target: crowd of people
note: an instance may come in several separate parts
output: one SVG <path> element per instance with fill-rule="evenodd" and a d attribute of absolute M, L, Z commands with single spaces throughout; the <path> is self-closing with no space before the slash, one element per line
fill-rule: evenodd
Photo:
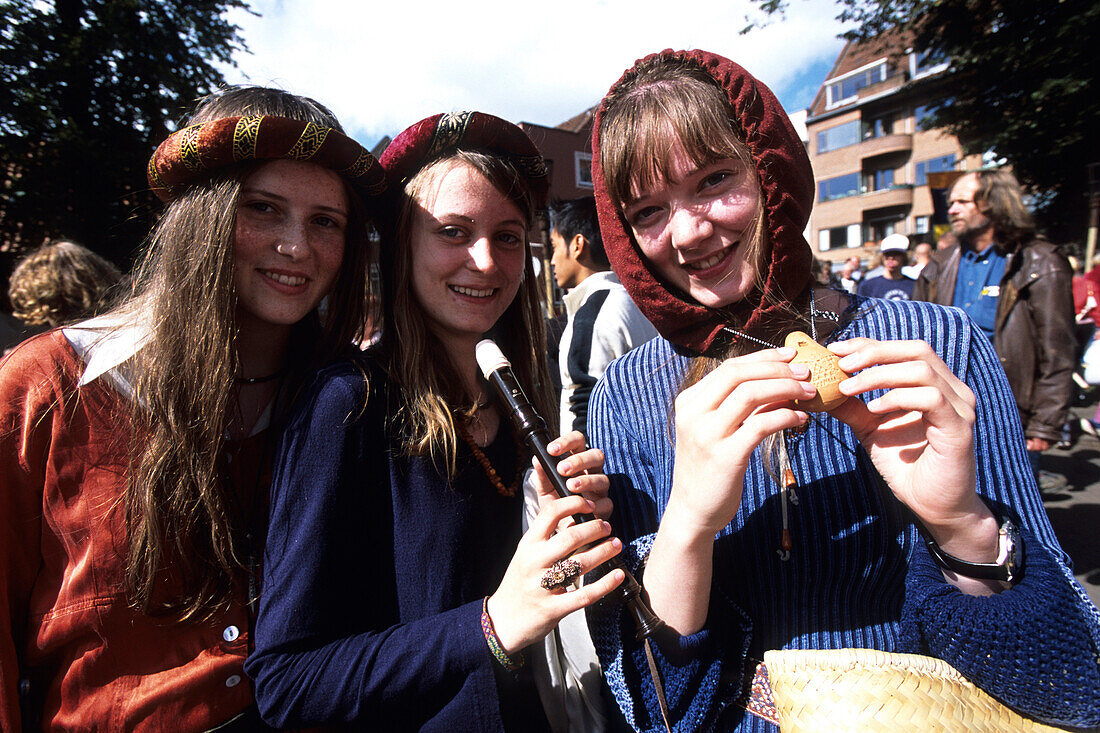
<path fill-rule="evenodd" d="M 771 90 L 733 61 L 704 51 L 661 51 L 633 64 L 599 103 L 592 140 L 594 198 L 550 203 L 548 166 L 522 129 L 485 112 L 436 113 L 401 132 L 378 159 L 345 134 L 330 109 L 310 98 L 263 87 L 232 87 L 208 97 L 151 155 L 148 185 L 166 204 L 131 278 L 72 243 L 54 243 L 20 265 L 9 290 L 19 316 L 49 329 L 10 348 L 0 370 L 0 730 L 63 729 L 242 731 L 342 726 L 365 730 L 778 731 L 763 658 L 771 650 L 865 649 L 942 659 L 1017 716 L 1066 727 L 1100 726 L 1100 614 L 1074 577 L 1041 503 L 1035 464 L 1065 422 L 1074 365 L 1064 352 L 1075 314 L 1066 259 L 1036 233 L 1009 173 L 984 171 L 962 176 L 951 191 L 952 246 L 914 246 L 899 233 L 881 241 L 882 275 L 858 277 L 858 257 L 834 278 L 816 262 L 803 234 L 814 197 L 814 177 L 802 143 Z M 556 470 L 535 461 L 484 378 L 475 353 L 485 337 L 499 345 L 523 394 L 548 424 Z M 553 277 L 566 293 L 564 333 L 552 359 L 530 242 L 539 210 L 550 208 Z M 842 373 L 827 411 L 813 406 L 825 387 L 789 339 L 815 343 Z M 636 577 L 658 622 L 641 639 L 614 591 Z M 378 286 L 367 277 L 370 229 L 381 239 Z"/>

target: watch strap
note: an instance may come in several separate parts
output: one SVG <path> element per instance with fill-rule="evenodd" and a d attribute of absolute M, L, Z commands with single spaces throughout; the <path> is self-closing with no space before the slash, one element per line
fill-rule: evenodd
<path fill-rule="evenodd" d="M 929 552 L 937 564 L 942 568 L 969 578 L 1001 581 L 1010 583 L 1018 579 L 1023 568 L 1023 545 L 1016 527 L 1011 521 L 1006 519 L 1001 525 L 998 531 L 998 556 L 994 563 L 975 563 L 963 560 L 943 551 L 927 533 L 922 533 Z"/>

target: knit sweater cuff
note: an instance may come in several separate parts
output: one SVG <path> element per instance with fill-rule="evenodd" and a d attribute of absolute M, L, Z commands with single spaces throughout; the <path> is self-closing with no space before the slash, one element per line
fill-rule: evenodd
<path fill-rule="evenodd" d="M 1088 614 L 1056 559 L 1029 531 L 1020 530 L 1026 554 L 1023 576 L 1008 590 L 989 597 L 967 595 L 948 583 L 923 544 L 917 542 L 906 581 L 906 596 L 902 614 L 899 651 L 925 654 L 944 659 L 986 692 L 1029 717 L 1073 726 L 1094 726 L 1100 723 L 1100 701 L 1094 691 L 1100 688 L 1100 661 L 1089 630 Z"/>

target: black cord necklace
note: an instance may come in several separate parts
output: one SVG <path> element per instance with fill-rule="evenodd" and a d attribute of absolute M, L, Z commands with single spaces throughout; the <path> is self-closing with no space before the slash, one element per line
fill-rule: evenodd
<path fill-rule="evenodd" d="M 272 374 L 256 377 L 235 377 L 234 382 L 241 385 L 250 385 L 266 383 L 282 377 L 286 374 L 287 369 L 285 366 Z"/>

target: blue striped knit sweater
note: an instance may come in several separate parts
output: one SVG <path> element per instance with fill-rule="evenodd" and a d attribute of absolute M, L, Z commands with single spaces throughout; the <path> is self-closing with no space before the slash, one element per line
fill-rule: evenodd
<path fill-rule="evenodd" d="M 919 339 L 927 341 L 978 397 L 976 433 L 978 489 L 998 514 L 1019 518 L 1026 549 L 1026 574 L 1014 588 L 990 598 L 967 597 L 944 581 L 919 538 L 910 514 L 884 485 L 848 427 L 827 415 L 820 415 L 792 449 L 791 460 L 799 484 L 789 513 L 794 545 L 789 561 L 779 559 L 781 513 L 778 488 L 763 466 L 759 450 L 746 476 L 741 508 L 733 522 L 715 538 L 712 602 L 705 628 L 695 635 L 662 641 L 657 656 L 676 730 L 774 731 L 773 727 L 732 704 L 744 684 L 747 665 L 771 649 L 870 648 L 942 657 L 996 698 L 1031 717 L 1078 726 L 1100 725 L 1100 615 L 1074 577 L 1052 531 L 1029 468 L 1019 419 L 1007 381 L 989 342 L 961 311 L 922 303 L 854 298 L 852 320 L 832 338 Z M 593 393 L 588 421 L 592 445 L 605 450 L 615 506 L 611 524 L 628 545 L 625 554 L 634 568 L 646 554 L 669 496 L 674 455 L 671 409 L 688 362 L 664 339 L 655 339 L 614 362 Z M 618 609 L 592 610 L 588 620 L 612 690 L 629 721 L 641 730 L 663 730 L 644 656 L 631 624 Z"/>

